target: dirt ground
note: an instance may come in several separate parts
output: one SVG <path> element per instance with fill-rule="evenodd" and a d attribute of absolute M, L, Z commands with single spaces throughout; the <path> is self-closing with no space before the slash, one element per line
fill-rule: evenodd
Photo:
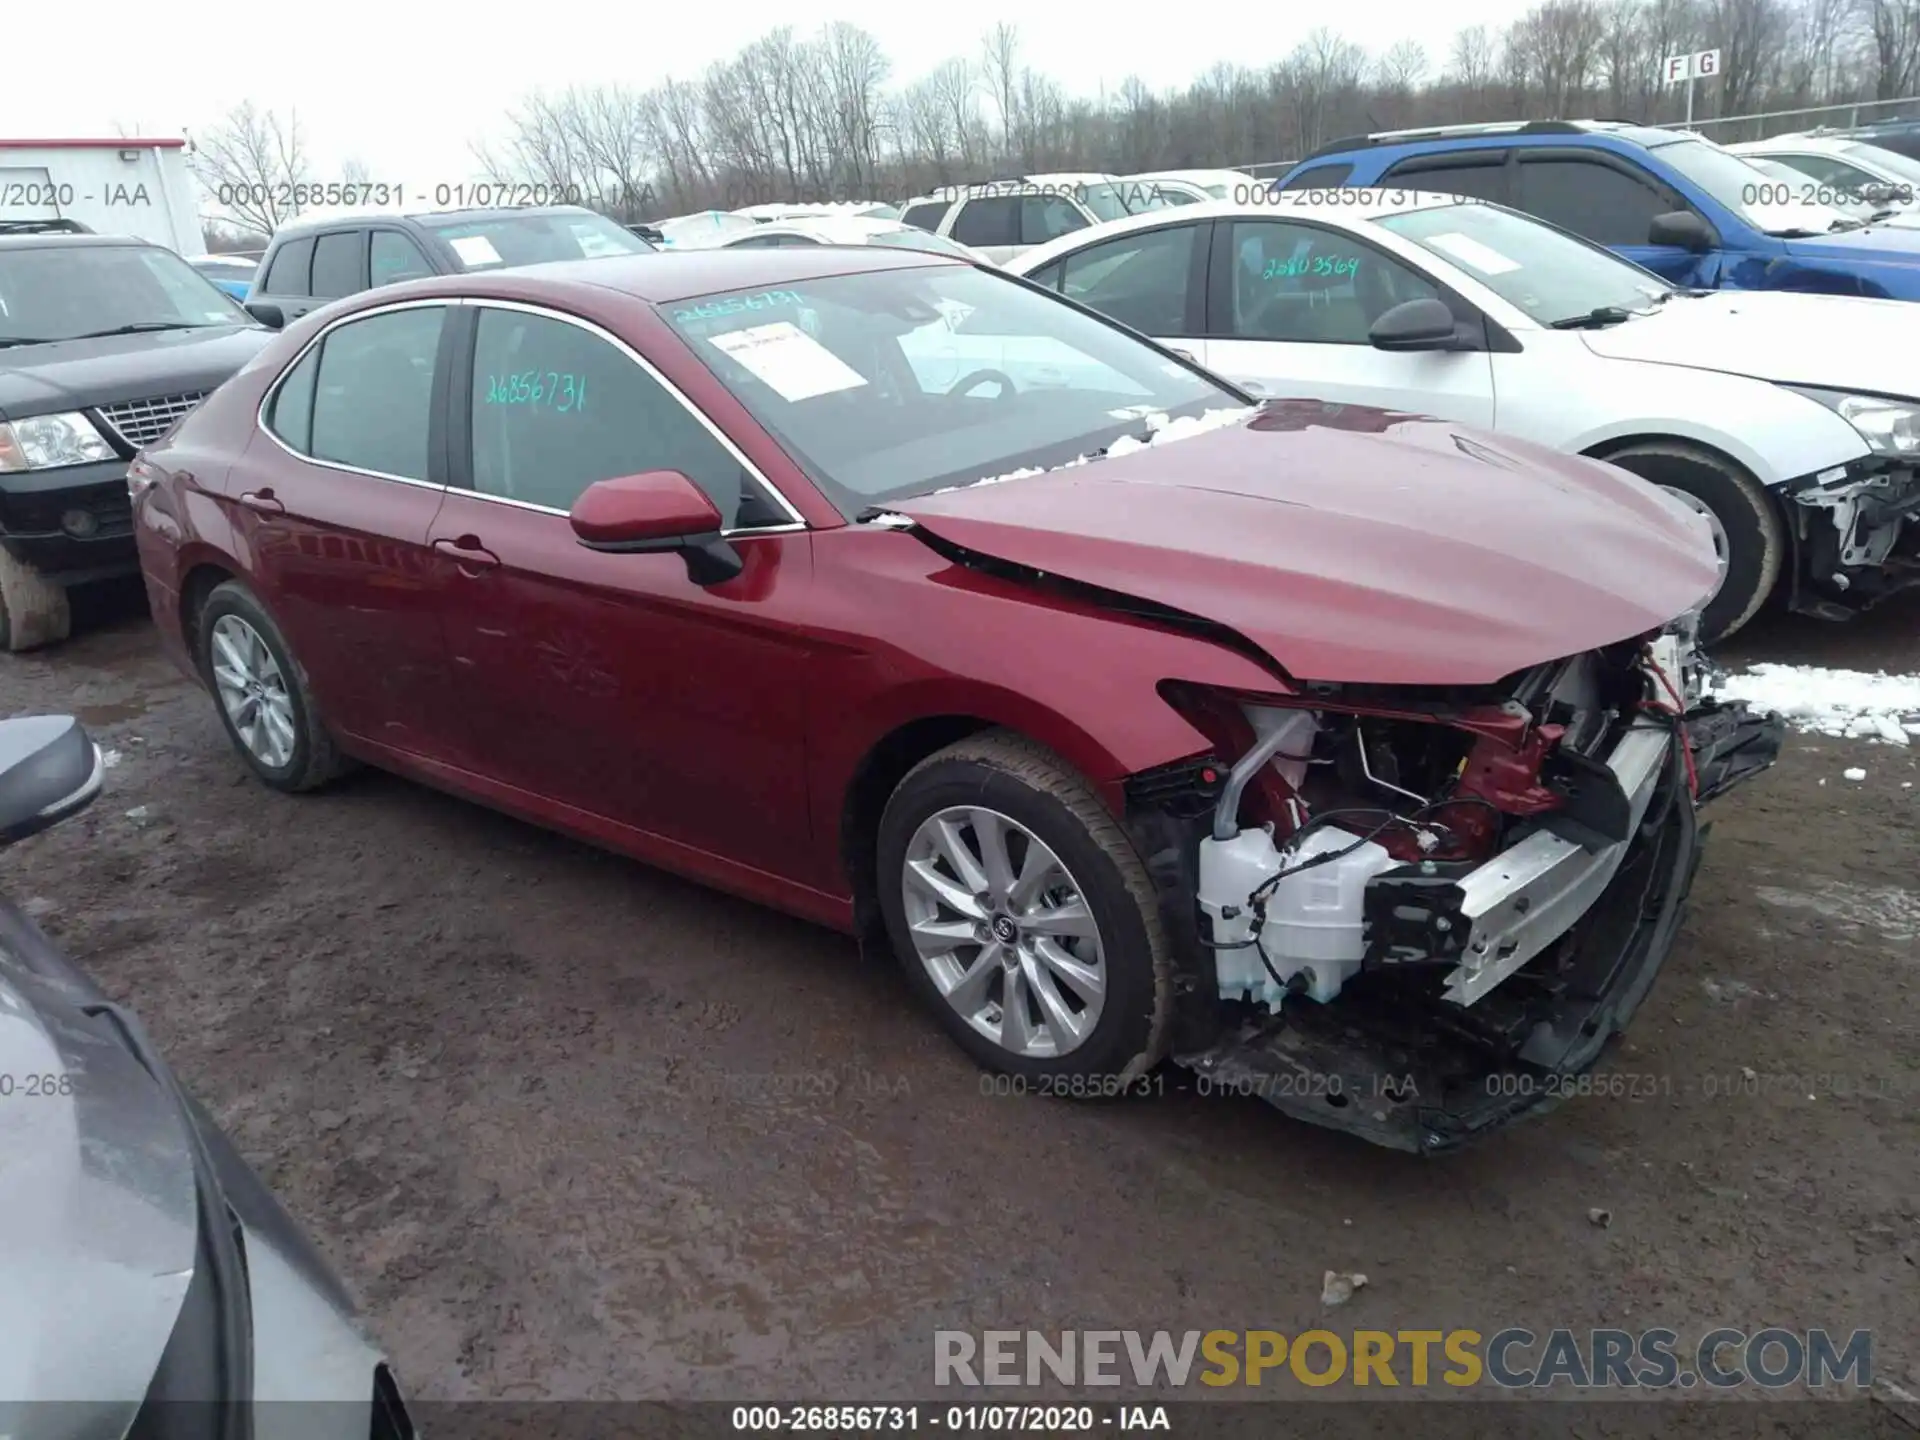
<path fill-rule="evenodd" d="M 1456 1157 L 1422 1163 L 1290 1121 L 1252 1100 L 1203 1098 L 1171 1079 L 1167 1096 L 1096 1107 L 982 1095 L 979 1074 L 916 1010 L 893 970 L 861 962 L 844 939 L 387 776 L 369 773 L 319 797 L 279 797 L 247 778 L 204 696 L 161 661 L 135 592 L 89 596 L 75 640 L 54 652 L 0 659 L 0 713 L 77 712 L 119 757 L 93 810 L 7 855 L 5 885 L 113 996 L 133 1004 L 176 1066 L 345 1275 L 417 1397 L 906 1398 L 931 1395 L 934 1328 L 1312 1328 L 1325 1270 L 1363 1271 L 1371 1281 L 1338 1317 L 1355 1328 L 1551 1326 L 1873 1328 L 1876 1372 L 1913 1387 L 1920 1356 L 1920 800 L 1920 749 L 1797 736 L 1778 769 L 1721 803 L 1683 938 L 1612 1069 L 1659 1078 L 1656 1094 L 1575 1102 Z M 1730 657 L 1920 670 L 1920 605 L 1904 605 L 1844 627 L 1766 618 Z"/>

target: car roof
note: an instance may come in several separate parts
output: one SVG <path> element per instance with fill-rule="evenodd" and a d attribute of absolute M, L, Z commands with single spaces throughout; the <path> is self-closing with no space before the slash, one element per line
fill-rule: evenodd
<path fill-rule="evenodd" d="M 442 295 L 463 293 L 510 296 L 529 281 L 543 289 L 552 285 L 589 285 L 658 305 L 726 291 L 768 290 L 841 275 L 939 265 L 965 265 L 963 260 L 925 251 L 891 247 L 823 247 L 695 248 L 542 263 L 454 276 L 439 276 L 391 285 L 369 293 L 388 298 L 403 294 Z"/>
<path fill-rule="evenodd" d="M 352 223 L 455 224 L 521 215 L 596 214 L 584 206 L 559 205 L 555 206 L 495 207 L 454 210 L 407 210 L 364 207 L 344 207 L 306 211 L 276 229 L 273 241 L 298 237 L 318 229 Z"/>
<path fill-rule="evenodd" d="M 142 238 L 136 236 L 88 234 L 58 231 L 12 234 L 0 233 L 0 249 L 15 249 L 132 246 L 151 248 L 161 248 Z"/>
<path fill-rule="evenodd" d="M 1553 138 L 1565 141 L 1579 137 L 1610 138 L 1651 148 L 1699 136 L 1690 131 L 1658 129 L 1623 121 L 1601 120 L 1538 120 L 1521 122 L 1497 122 L 1379 132 L 1345 137 L 1323 145 L 1299 161 L 1300 165 L 1336 155 L 1384 150 L 1405 146 L 1443 146 L 1447 141 L 1468 144 L 1520 141 L 1524 145 Z"/>
<path fill-rule="evenodd" d="M 798 216 L 771 221 L 757 227 L 752 232 L 742 232 L 739 238 L 772 233 L 796 233 L 819 236 L 847 237 L 853 243 L 864 243 L 875 234 L 918 229 L 895 220 L 844 214 Z"/>
<path fill-rule="evenodd" d="M 1769 153 L 1779 148 L 1802 149 L 1818 153 L 1843 153 L 1848 146 L 1856 146 L 1866 142 L 1850 136 L 1817 136 L 1801 134 L 1791 134 L 1772 137 L 1766 140 L 1736 143 L 1723 147 L 1735 154 Z"/>

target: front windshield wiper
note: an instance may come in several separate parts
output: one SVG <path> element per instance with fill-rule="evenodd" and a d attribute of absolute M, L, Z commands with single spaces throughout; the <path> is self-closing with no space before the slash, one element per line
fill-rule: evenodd
<path fill-rule="evenodd" d="M 1600 306 L 1584 314 L 1567 317 L 1550 322 L 1549 327 L 1556 330 L 1594 329 L 1605 328 L 1625 322 L 1638 313 L 1616 306 Z"/>
<path fill-rule="evenodd" d="M 193 328 L 210 328 L 193 322 L 142 321 L 64 338 L 77 340 Z"/>

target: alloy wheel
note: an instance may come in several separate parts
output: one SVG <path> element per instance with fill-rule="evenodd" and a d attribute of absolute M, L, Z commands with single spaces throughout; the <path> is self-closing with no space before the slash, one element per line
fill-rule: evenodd
<path fill-rule="evenodd" d="M 1082 1044 L 1098 1024 L 1108 987 L 1102 937 L 1083 890 L 1057 854 L 1026 826 L 995 810 L 970 806 L 939 810 L 921 823 L 907 846 L 901 882 L 907 923 L 918 957 L 940 994 L 973 1029 L 1015 1057 L 1050 1058 L 1068 1054 Z"/>
<path fill-rule="evenodd" d="M 291 760 L 296 740 L 292 701 L 281 669 L 261 635 L 238 614 L 225 614 L 216 621 L 211 633 L 212 671 L 220 703 L 235 732 L 249 753 L 263 766 L 278 771 Z"/>
<path fill-rule="evenodd" d="M 1668 495 L 1693 511 L 1704 516 L 1708 521 L 1716 554 L 1718 573 L 1713 589 L 1701 602 L 1702 608 L 1718 596 L 1726 581 L 1730 567 L 1730 541 L 1725 526 L 1716 512 L 1697 496 L 1676 487 L 1662 485 L 1661 489 Z"/>

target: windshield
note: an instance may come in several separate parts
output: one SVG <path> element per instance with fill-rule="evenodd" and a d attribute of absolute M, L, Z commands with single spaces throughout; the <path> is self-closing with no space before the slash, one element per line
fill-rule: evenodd
<path fill-rule="evenodd" d="M 1743 156 L 1753 167 L 1772 180 L 1795 188 L 1778 190 L 1774 193 L 1789 195 L 1808 188 L 1809 174 L 1776 159 L 1757 155 Z M 1865 222 L 1886 213 L 1888 206 L 1871 204 L 1843 192 L 1836 187 L 1822 187 L 1823 202 L 1848 218 Z"/>
<path fill-rule="evenodd" d="M 1779 199 L 1780 187 L 1745 159 L 1702 140 L 1688 140 L 1660 146 L 1653 152 L 1709 194 L 1715 200 L 1769 235 L 1822 234 L 1837 228 L 1851 228 L 1851 222 L 1832 206 Z"/>
<path fill-rule="evenodd" d="M 254 324 L 245 311 L 179 256 L 156 246 L 72 244 L 0 249 L 0 343 L 73 339 L 126 329 L 153 330 Z"/>
<path fill-rule="evenodd" d="M 1597 311 L 1642 312 L 1674 293 L 1674 287 L 1616 255 L 1512 211 L 1485 202 L 1436 207 L 1377 217 L 1372 222 L 1413 242 L 1466 273 L 1544 326 L 1588 316 Z"/>
<path fill-rule="evenodd" d="M 1920 187 L 1920 162 L 1902 154 L 1875 145 L 1862 143 L 1847 143 L 1841 147 L 1843 153 L 1881 172 Z"/>
<path fill-rule="evenodd" d="M 1246 400 L 1129 334 L 998 273 L 970 266 L 933 264 L 797 282 L 788 288 L 711 295 L 662 308 L 673 328 L 851 519 L 877 503 L 1033 468 L 1049 468 L 1105 448 L 1125 435 L 1145 436 L 1150 415 L 1177 418 L 1245 406 Z"/>
<path fill-rule="evenodd" d="M 1071 194 L 1088 208 L 1100 221 L 1108 221 L 1123 218 L 1132 213 L 1119 185 L 1107 182 L 1090 183 L 1071 186 Z"/>
<path fill-rule="evenodd" d="M 897 230 L 877 231 L 869 237 L 871 244 L 903 248 L 970 260 L 977 258 L 966 247 L 945 237 L 911 227 L 903 227 Z"/>
<path fill-rule="evenodd" d="M 1163 181 L 1147 180 L 1137 180 L 1126 182 L 1122 194 L 1132 214 L 1144 213 L 1198 202 L 1198 198 L 1186 190 Z"/>
<path fill-rule="evenodd" d="M 655 248 L 612 220 L 588 211 L 572 212 L 527 212 L 456 218 L 420 217 L 420 223 L 446 240 L 467 272 L 499 267 L 649 252 Z"/>

